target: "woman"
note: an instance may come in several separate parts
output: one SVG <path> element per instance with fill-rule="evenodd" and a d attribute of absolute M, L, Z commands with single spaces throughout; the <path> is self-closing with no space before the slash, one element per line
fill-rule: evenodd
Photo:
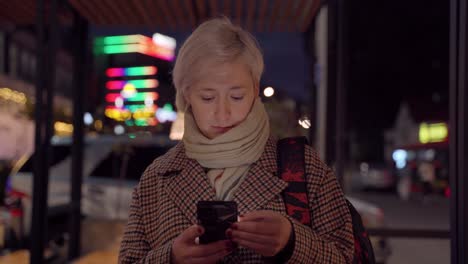
<path fill-rule="evenodd" d="M 226 263 L 263 263 L 267 262 L 314 263 L 350 263 L 353 256 L 353 239 L 350 215 L 342 192 L 333 174 L 310 147 L 306 148 L 306 169 L 309 203 L 312 217 L 311 226 L 303 225 L 287 215 L 281 193 L 288 184 L 277 176 L 276 141 L 270 137 L 270 128 L 267 114 L 259 97 L 259 84 L 263 68 L 263 58 L 255 40 L 251 35 L 224 18 L 209 20 L 200 25 L 185 42 L 178 55 L 173 72 L 177 108 L 185 111 L 185 132 L 182 141 L 163 156 L 157 159 L 147 168 L 134 192 L 129 219 L 122 243 L 119 259 L 119 263 L 215 263 L 219 261 Z M 195 239 L 205 232 L 201 226 L 196 225 L 196 203 L 201 200 L 221 200 L 237 202 L 240 215 L 239 221 L 226 230 L 227 240 L 199 246 Z"/>

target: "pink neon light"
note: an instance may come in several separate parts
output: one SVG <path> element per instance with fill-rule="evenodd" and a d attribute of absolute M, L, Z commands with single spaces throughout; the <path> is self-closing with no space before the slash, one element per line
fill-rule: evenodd
<path fill-rule="evenodd" d="M 110 93 L 112 94 L 107 94 L 105 98 L 106 100 L 106 102 L 113 103 L 115 102 L 117 98 L 121 97 L 121 95 L 120 94 Z"/>
<path fill-rule="evenodd" d="M 123 76 L 125 75 L 125 69 L 123 68 L 109 68 L 111 69 L 107 69 L 106 74 L 108 77 L 112 77 Z"/>
<path fill-rule="evenodd" d="M 106 88 L 111 90 L 122 89 L 125 84 L 125 81 L 108 81 L 106 84 Z"/>
<path fill-rule="evenodd" d="M 119 81 L 120 80 L 114 81 L 108 81 L 106 84 L 106 88 L 110 90 L 120 90 L 124 88 L 125 84 L 130 83 L 134 85 L 137 89 L 140 88 L 157 88 L 159 85 L 159 81 L 155 79 L 145 79 L 141 80 L 137 80 Z"/>

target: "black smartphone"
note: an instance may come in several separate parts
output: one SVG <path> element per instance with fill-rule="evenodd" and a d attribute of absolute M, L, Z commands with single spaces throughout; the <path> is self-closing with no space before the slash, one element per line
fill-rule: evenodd
<path fill-rule="evenodd" d="M 205 230 L 205 232 L 199 239 L 200 244 L 206 244 L 221 240 L 227 239 L 225 233 L 225 232 L 233 223 L 237 222 L 238 213 L 237 208 L 237 203 L 233 201 L 199 201 L 197 204 L 197 212 L 198 224 L 202 226 Z"/>

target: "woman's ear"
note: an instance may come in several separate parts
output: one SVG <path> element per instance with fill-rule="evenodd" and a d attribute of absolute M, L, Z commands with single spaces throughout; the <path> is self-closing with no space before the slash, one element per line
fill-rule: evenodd
<path fill-rule="evenodd" d="M 189 92 L 187 88 L 183 95 L 183 98 L 185 102 L 186 107 L 187 109 L 190 104 L 189 96 Z"/>
<path fill-rule="evenodd" d="M 259 96 L 260 94 L 259 88 L 259 84 L 258 83 L 254 83 L 254 95 Z"/>

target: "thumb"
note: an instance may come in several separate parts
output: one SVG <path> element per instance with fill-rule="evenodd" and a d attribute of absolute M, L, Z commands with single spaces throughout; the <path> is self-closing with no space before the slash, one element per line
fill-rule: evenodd
<path fill-rule="evenodd" d="M 195 239 L 204 233 L 204 228 L 198 225 L 192 225 L 183 232 L 181 236 L 181 240 L 186 243 L 192 244 L 195 243 Z"/>

